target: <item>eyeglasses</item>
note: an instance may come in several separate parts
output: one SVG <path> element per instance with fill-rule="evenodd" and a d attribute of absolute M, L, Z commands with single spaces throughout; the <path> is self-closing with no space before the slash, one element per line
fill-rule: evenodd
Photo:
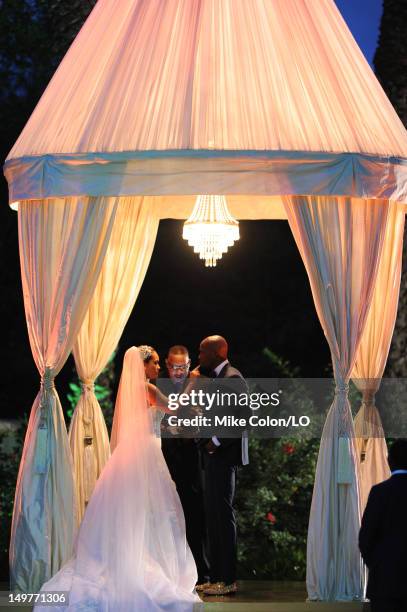
<path fill-rule="evenodd" d="M 187 371 L 190 367 L 190 365 L 191 361 L 189 360 L 187 364 L 178 365 L 172 364 L 167 364 L 168 369 L 175 371 Z"/>

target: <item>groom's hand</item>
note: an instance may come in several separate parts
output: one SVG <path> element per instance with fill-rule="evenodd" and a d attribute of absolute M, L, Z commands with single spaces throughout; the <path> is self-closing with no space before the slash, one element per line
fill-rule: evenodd
<path fill-rule="evenodd" d="M 201 376 L 201 374 L 199 369 L 198 367 L 192 370 L 191 370 L 189 374 L 190 378 L 197 378 Z"/>

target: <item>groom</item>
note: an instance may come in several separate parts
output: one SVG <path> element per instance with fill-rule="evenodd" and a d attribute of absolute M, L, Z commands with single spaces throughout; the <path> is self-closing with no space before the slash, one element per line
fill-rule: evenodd
<path fill-rule="evenodd" d="M 236 577 L 236 524 L 233 504 L 235 492 L 237 467 L 248 463 L 248 438 L 243 434 L 236 438 L 218 438 L 214 436 L 210 439 L 201 439 L 199 443 L 204 473 L 204 502 L 209 544 L 210 582 L 196 588 L 206 595 L 224 595 L 237 592 Z M 199 370 L 193 371 L 195 376 L 205 372 L 212 381 L 208 386 L 215 390 L 219 384 L 215 379 L 223 379 L 222 386 L 226 386 L 225 380 L 230 378 L 230 385 L 236 393 L 247 393 L 247 386 L 241 373 L 231 365 L 228 359 L 228 344 L 222 336 L 215 335 L 205 338 L 201 343 L 199 349 Z"/>

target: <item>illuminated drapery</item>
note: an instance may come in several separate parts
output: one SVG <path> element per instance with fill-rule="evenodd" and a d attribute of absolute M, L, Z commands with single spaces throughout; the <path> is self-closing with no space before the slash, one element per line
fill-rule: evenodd
<path fill-rule="evenodd" d="M 389 205 L 389 216 L 381 258 L 371 306 L 351 377 L 363 395 L 362 405 L 355 418 L 355 429 L 358 457 L 361 461 L 360 474 L 361 506 L 364 510 L 371 487 L 391 476 L 387 460 L 387 448 L 380 416 L 375 404 L 375 395 L 378 391 L 386 363 L 394 328 L 397 312 L 401 274 L 402 254 L 405 214 L 403 207 L 391 201 Z"/>
<path fill-rule="evenodd" d="M 50 578 L 71 555 L 76 523 L 76 509 L 71 458 L 66 427 L 59 399 L 54 386 L 54 379 L 64 364 L 72 348 L 95 288 L 109 240 L 116 210 L 117 198 L 74 198 L 52 200 L 45 202 L 25 201 L 19 209 L 19 246 L 25 311 L 32 354 L 41 377 L 41 388 L 32 407 L 19 470 L 15 496 L 10 547 L 10 571 L 12 588 L 24 592 L 38 591 L 44 581 Z"/>
<path fill-rule="evenodd" d="M 361 517 L 358 484 L 358 465 L 352 417 L 348 396 L 348 384 L 371 301 L 386 227 L 388 206 L 386 201 L 344 198 L 287 197 L 285 201 L 289 223 L 307 271 L 318 316 L 331 350 L 336 387 L 335 396 L 324 425 L 318 459 L 309 521 L 307 551 L 307 587 L 310 600 L 352 600 L 363 596 L 362 564 L 358 546 L 358 535 Z"/>
<path fill-rule="evenodd" d="M 97 285 L 73 349 L 77 370 L 82 383 L 83 390 L 74 412 L 69 431 L 70 444 L 73 457 L 76 493 L 78 505 L 78 519 L 82 518 L 86 504 L 89 500 L 96 481 L 110 454 L 109 439 L 103 415 L 93 389 L 93 382 L 105 366 L 119 340 L 136 301 L 153 251 L 159 220 L 149 198 L 129 197 L 119 199 L 115 222 Z"/>

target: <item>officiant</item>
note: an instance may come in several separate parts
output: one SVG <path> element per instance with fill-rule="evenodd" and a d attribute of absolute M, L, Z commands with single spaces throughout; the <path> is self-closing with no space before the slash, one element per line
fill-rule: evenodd
<path fill-rule="evenodd" d="M 207 583 L 209 576 L 208 564 L 205 555 L 205 530 L 201 471 L 197 447 L 193 438 L 171 436 L 171 429 L 168 425 L 168 414 L 162 421 L 162 451 L 172 478 L 176 486 L 183 509 L 185 518 L 187 539 L 197 566 L 198 576 L 198 584 Z M 188 349 L 180 344 L 170 347 L 165 363 L 169 378 L 168 385 L 168 392 L 180 394 L 185 390 L 189 381 L 190 359 Z"/>

